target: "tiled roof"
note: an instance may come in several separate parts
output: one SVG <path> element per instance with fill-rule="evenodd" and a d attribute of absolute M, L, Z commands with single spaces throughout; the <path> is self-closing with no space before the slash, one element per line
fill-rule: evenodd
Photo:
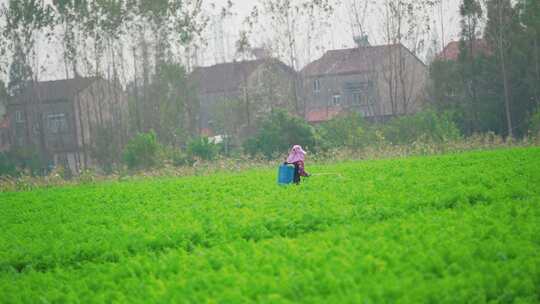
<path fill-rule="evenodd" d="M 368 72 L 374 70 L 376 66 L 382 64 L 386 55 L 391 51 L 404 46 L 397 44 L 392 45 L 387 45 L 360 47 L 348 49 L 334 50 L 327 51 L 321 58 L 309 64 L 302 70 L 302 75 L 307 76 L 335 75 L 344 74 L 350 74 Z"/>
<path fill-rule="evenodd" d="M 460 48 L 460 41 L 452 41 L 447 45 L 441 53 L 437 55 L 437 59 L 456 61 L 458 60 L 461 51 Z M 491 52 L 489 47 L 486 41 L 481 39 L 473 41 L 473 52 L 475 56 L 480 54 L 489 55 Z"/>
<path fill-rule="evenodd" d="M 329 107 L 331 108 L 326 108 L 309 110 L 306 114 L 306 120 L 310 123 L 319 123 L 328 121 L 338 116 L 342 113 L 342 109 L 338 107 Z"/>
<path fill-rule="evenodd" d="M 3 118 L 1 116 L 0 119 L 0 129 L 8 129 L 9 127 L 9 118 L 6 114 Z"/>
<path fill-rule="evenodd" d="M 200 135 L 204 137 L 208 137 L 213 136 L 214 133 L 213 132 L 210 128 L 202 128 L 200 131 Z"/>
<path fill-rule="evenodd" d="M 270 62 L 276 64 L 289 71 L 294 72 L 290 68 L 280 61 L 273 59 L 260 59 L 256 60 L 223 63 L 207 67 L 199 67 L 194 70 L 190 78 L 197 83 L 200 92 L 205 93 L 210 93 L 233 92 L 239 90 L 245 78 L 248 78 L 260 65 Z"/>
<path fill-rule="evenodd" d="M 32 102 L 36 100 L 46 101 L 68 100 L 73 98 L 76 94 L 85 89 L 98 79 L 94 77 L 89 78 L 81 77 L 76 77 L 78 78 L 50 81 L 44 81 L 31 84 L 24 89 L 22 93 L 15 97 L 11 102 L 16 103 L 25 103 Z"/>

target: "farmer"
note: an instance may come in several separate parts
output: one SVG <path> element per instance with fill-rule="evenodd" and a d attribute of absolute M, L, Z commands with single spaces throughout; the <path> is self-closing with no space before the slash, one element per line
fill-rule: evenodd
<path fill-rule="evenodd" d="M 294 174 L 294 178 L 293 180 L 295 184 L 299 184 L 300 182 L 301 176 L 305 177 L 309 177 L 310 175 L 305 171 L 304 166 L 304 162 L 306 153 L 302 148 L 300 145 L 294 145 L 292 148 L 286 161 L 287 164 L 293 164 L 295 168 Z"/>

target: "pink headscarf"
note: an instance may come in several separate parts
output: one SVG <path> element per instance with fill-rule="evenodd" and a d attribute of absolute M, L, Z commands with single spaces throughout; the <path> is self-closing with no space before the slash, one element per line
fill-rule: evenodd
<path fill-rule="evenodd" d="M 292 149 L 289 154 L 289 155 L 287 159 L 287 163 L 294 163 L 300 161 L 304 161 L 306 153 L 302 148 L 300 145 L 294 145 Z"/>

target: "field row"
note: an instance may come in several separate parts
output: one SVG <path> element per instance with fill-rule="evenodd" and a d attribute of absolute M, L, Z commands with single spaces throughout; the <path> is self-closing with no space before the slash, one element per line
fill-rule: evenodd
<path fill-rule="evenodd" d="M 540 206 L 540 148 L 529 148 L 403 159 L 349 163 L 309 168 L 315 175 L 299 186 L 281 187 L 276 185 L 275 170 L 269 170 L 176 179 L 159 179 L 122 183 L 118 182 L 0 194 L 0 302 L 164 302 L 346 302 L 461 302 L 511 301 L 540 302 Z M 320 176 L 316 173 L 338 173 Z"/>
<path fill-rule="evenodd" d="M 180 250 L 168 250 L 158 253 L 146 252 L 122 258 L 115 263 L 85 263 L 78 267 L 56 268 L 48 272 L 3 273 L 0 277 L 0 293 L 5 301 L 35 303 L 44 295 L 51 302 L 95 303 L 110 302 L 181 302 L 200 303 L 219 302 L 240 303 L 244 302 L 293 303 L 299 302 L 374 303 L 403 301 L 411 303 L 426 302 L 440 303 L 487 302 L 537 302 L 540 283 L 539 234 L 540 211 L 535 201 L 523 201 L 518 204 L 480 205 L 420 213 L 371 224 L 353 223 L 336 226 L 331 231 L 307 233 L 297 238 L 278 237 L 258 242 L 241 239 L 207 248 L 197 248 L 191 252 Z"/>
<path fill-rule="evenodd" d="M 252 172 L 231 176 L 225 175 L 131 183 L 114 183 L 21 193 L 2 194 L 0 250 L 0 271 L 32 269 L 44 271 L 55 267 L 89 261 L 104 262 L 117 260 L 121 256 L 147 251 L 158 251 L 169 248 L 182 248 L 188 251 L 197 246 L 208 247 L 237 239 L 256 240 L 267 239 L 277 235 L 290 237 L 307 232 L 324 230 L 333 225 L 352 221 L 375 222 L 382 219 L 430 209 L 452 208 L 462 204 L 486 204 L 507 200 L 518 200 L 536 196 L 539 190 L 530 185 L 540 180 L 534 174 L 536 160 L 527 156 L 538 151 L 517 150 L 498 153 L 491 152 L 472 154 L 465 159 L 458 156 L 345 164 L 324 168 L 313 168 L 315 172 L 325 170 L 339 171 L 342 177 L 324 176 L 314 177 L 301 187 L 283 188 L 276 186 L 273 172 Z"/>

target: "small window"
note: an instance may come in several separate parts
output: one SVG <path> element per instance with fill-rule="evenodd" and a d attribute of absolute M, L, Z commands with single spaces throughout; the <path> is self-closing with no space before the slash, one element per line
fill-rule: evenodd
<path fill-rule="evenodd" d="M 15 111 L 15 121 L 18 123 L 22 123 L 26 120 L 24 120 L 24 116 L 22 111 Z"/>
<path fill-rule="evenodd" d="M 355 105 L 361 105 L 362 103 L 362 96 L 361 92 L 354 92 L 352 96 L 352 103 Z"/>
<path fill-rule="evenodd" d="M 40 130 L 39 125 L 35 124 L 34 124 L 31 129 L 32 129 L 33 134 L 36 136 L 38 136 L 40 134 Z"/>
<path fill-rule="evenodd" d="M 315 93 L 319 93 L 321 88 L 320 84 L 320 80 L 319 79 L 315 79 L 317 80 L 314 80 L 313 85 L 313 89 Z"/>
<path fill-rule="evenodd" d="M 361 91 L 357 91 L 352 93 L 352 103 L 353 105 L 368 106 L 372 103 L 368 96 L 362 92 Z"/>
<path fill-rule="evenodd" d="M 66 116 L 63 112 L 58 114 L 49 114 L 48 117 L 48 126 L 49 130 L 53 133 L 58 133 L 65 132 L 67 129 L 67 123 Z"/>
<path fill-rule="evenodd" d="M 334 106 L 338 106 L 341 105 L 341 95 L 339 94 L 335 94 L 332 99 L 332 103 Z"/>

